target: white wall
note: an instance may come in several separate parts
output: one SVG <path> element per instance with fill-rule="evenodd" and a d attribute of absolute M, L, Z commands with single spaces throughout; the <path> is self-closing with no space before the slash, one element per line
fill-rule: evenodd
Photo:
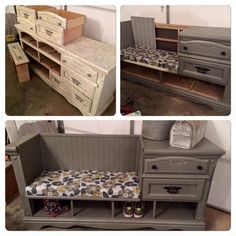
<path fill-rule="evenodd" d="M 204 5 L 206 6 L 196 5 L 197 6 L 191 5 L 170 5 L 170 23 L 175 24 L 197 25 L 200 26 L 224 27 L 230 27 L 230 22 L 231 18 L 230 16 L 231 10 L 229 6 L 215 5 L 210 6 Z M 161 23 L 166 23 L 166 10 L 162 11 L 161 5 L 151 6 L 153 5 L 145 6 L 139 6 L 133 5 L 135 6 L 121 6 L 121 21 L 130 20 L 130 16 L 138 16 L 151 17 L 155 18 L 155 21 Z"/>
<path fill-rule="evenodd" d="M 208 121 L 206 132 L 206 137 L 211 141 L 226 151 L 225 155 L 218 161 L 215 171 L 208 199 L 208 204 L 219 208 L 227 211 L 231 211 L 231 125 L 229 121 Z"/>
<path fill-rule="evenodd" d="M 97 40 L 100 41 L 114 45 L 116 44 L 116 14 L 115 7 L 111 6 L 82 6 L 68 5 L 67 11 L 68 10 L 69 11 L 78 12 L 82 14 L 86 15 L 86 21 L 84 27 L 84 34 L 87 36 Z"/>
<path fill-rule="evenodd" d="M 165 23 L 166 21 L 166 15 L 165 6 L 161 7 L 160 5 L 124 5 L 126 6 L 122 6 L 120 10 L 120 21 L 125 21 L 130 20 L 130 17 L 133 16 L 151 17 L 156 19 L 155 20 L 156 22 Z"/>

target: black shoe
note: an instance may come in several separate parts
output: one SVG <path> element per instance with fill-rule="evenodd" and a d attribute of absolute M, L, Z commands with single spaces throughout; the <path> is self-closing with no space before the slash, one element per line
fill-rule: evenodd
<path fill-rule="evenodd" d="M 133 217 L 134 213 L 134 209 L 133 204 L 132 202 L 125 202 L 123 209 L 123 214 L 126 218 L 130 218 Z"/>
<path fill-rule="evenodd" d="M 134 212 L 134 217 L 137 218 L 142 218 L 144 215 L 144 207 L 142 203 L 141 202 L 137 202 L 135 203 Z"/>

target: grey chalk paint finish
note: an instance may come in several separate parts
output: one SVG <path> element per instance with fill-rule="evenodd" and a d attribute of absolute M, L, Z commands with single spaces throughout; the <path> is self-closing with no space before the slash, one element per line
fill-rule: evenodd
<path fill-rule="evenodd" d="M 137 135 L 97 135 L 89 134 L 85 135 L 65 134 L 29 134 L 6 146 L 6 154 L 10 155 L 18 184 L 24 212 L 24 221 L 25 229 L 39 229 L 45 226 L 51 226 L 65 228 L 76 226 L 83 226 L 110 230 L 121 229 L 126 230 L 133 229 L 152 228 L 156 230 L 204 230 L 205 226 L 204 219 L 204 211 L 212 178 L 217 161 L 225 152 L 208 140 L 204 138 L 193 148 L 189 150 L 171 147 L 168 140 L 160 141 L 144 139 Z M 123 216 L 122 205 L 128 199 L 120 198 L 101 199 L 88 197 L 80 198 L 64 198 L 71 207 L 69 211 L 57 217 L 49 217 L 43 207 L 43 197 L 31 198 L 26 197 L 25 190 L 26 186 L 30 184 L 45 170 L 58 170 L 62 169 L 83 170 L 137 171 L 142 196 L 136 201 L 143 201 L 145 205 L 144 217 L 139 219 L 134 218 L 128 219 Z M 53 199 L 62 199 L 54 196 Z"/>

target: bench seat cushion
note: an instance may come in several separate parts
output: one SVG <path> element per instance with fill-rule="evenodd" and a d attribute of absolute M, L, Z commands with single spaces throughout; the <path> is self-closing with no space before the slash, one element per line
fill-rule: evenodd
<path fill-rule="evenodd" d="M 94 171 L 84 170 L 80 171 L 70 170 L 58 170 L 56 171 L 44 171 L 31 185 L 26 187 L 26 196 L 30 197 L 34 196 L 63 197 L 85 197 L 108 198 L 133 198 L 131 199 L 139 198 L 140 192 L 139 183 L 137 175 L 135 172 L 121 172 L 99 171 Z"/>
<path fill-rule="evenodd" d="M 145 66 L 148 66 L 154 69 L 155 69 L 172 72 L 173 73 L 177 73 L 178 69 L 178 56 L 176 52 L 164 50 L 156 49 L 157 50 L 146 48 L 148 47 L 134 46 L 133 46 L 128 48 L 121 51 L 121 60 Z"/>

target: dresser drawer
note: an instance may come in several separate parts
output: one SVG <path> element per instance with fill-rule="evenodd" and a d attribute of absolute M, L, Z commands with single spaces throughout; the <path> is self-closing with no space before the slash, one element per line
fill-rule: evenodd
<path fill-rule="evenodd" d="M 23 19 L 27 22 L 31 24 L 37 19 L 37 12 L 43 10 L 55 9 L 53 7 L 40 5 L 24 6 L 16 5 L 17 16 L 22 18 Z"/>
<path fill-rule="evenodd" d="M 37 19 L 36 24 L 37 30 L 37 34 L 41 37 L 48 40 L 49 41 L 59 45 L 63 45 L 63 30 L 60 30 L 57 28 L 44 23 L 43 24 L 39 21 Z"/>
<path fill-rule="evenodd" d="M 203 190 L 204 186 L 204 180 L 194 179 L 187 179 L 187 175 L 185 179 L 175 179 L 144 179 L 143 182 L 143 200 L 156 199 L 154 200 L 171 201 L 173 200 L 178 201 L 197 201 L 201 200 Z"/>
<path fill-rule="evenodd" d="M 71 85 L 68 86 L 69 92 L 69 97 L 68 95 L 67 100 L 75 106 L 79 108 L 80 110 L 80 107 L 84 107 L 82 108 L 84 109 L 88 112 L 90 112 L 92 104 L 92 101 L 80 92 L 72 87 Z"/>
<path fill-rule="evenodd" d="M 90 80 L 94 82 L 98 81 L 97 80 L 98 74 L 99 73 L 93 70 L 88 66 L 84 63 L 67 55 L 62 55 L 62 65 L 66 66 L 72 69 L 89 80 Z"/>
<path fill-rule="evenodd" d="M 221 44 L 214 42 L 205 41 L 197 40 L 191 40 L 187 41 L 180 41 L 179 44 L 179 52 L 182 53 L 198 55 L 203 56 L 220 59 L 230 60 L 231 56 L 231 48 L 232 47 Z"/>
<path fill-rule="evenodd" d="M 83 15 L 72 12 L 61 10 L 55 9 L 51 9 L 47 11 L 42 11 L 38 12 L 38 19 L 47 23 L 55 26 L 60 27 L 65 30 L 69 28 L 72 28 L 77 27 L 84 24 L 85 16 Z"/>
<path fill-rule="evenodd" d="M 38 13 L 38 19 L 41 21 L 43 21 L 47 23 L 48 24 L 53 25 L 59 27 L 63 28 L 61 29 L 66 29 L 66 19 L 63 18 L 51 12 L 47 11 L 42 11 Z"/>
<path fill-rule="evenodd" d="M 226 84 L 227 80 L 229 79 L 230 73 L 230 66 L 228 65 L 222 64 L 206 61 L 181 57 L 179 59 L 179 74 L 180 74 L 202 80 L 222 85 Z"/>
<path fill-rule="evenodd" d="M 77 89 L 85 95 L 91 99 L 93 99 L 96 87 L 96 84 L 95 84 L 91 82 L 86 79 L 82 78 L 81 76 L 76 73 L 75 73 L 70 70 L 63 67 L 62 68 L 62 76 Z"/>
<path fill-rule="evenodd" d="M 25 20 L 18 16 L 17 19 L 17 20 L 20 24 L 25 30 L 30 32 L 34 34 L 36 34 L 36 26 L 35 21 L 33 21 L 30 23 L 26 22 Z"/>
<path fill-rule="evenodd" d="M 193 158 L 189 157 L 169 156 L 165 156 L 167 157 L 154 157 L 150 158 L 146 157 L 144 160 L 144 173 L 149 174 L 162 174 L 166 173 L 185 174 L 206 174 L 208 173 L 209 165 L 209 160 Z"/>
<path fill-rule="evenodd" d="M 36 20 L 36 10 L 32 9 L 28 7 L 16 5 L 17 16 L 20 17 L 22 18 L 20 19 L 27 21 L 25 22 L 31 23 Z"/>
<path fill-rule="evenodd" d="M 50 79 L 52 88 L 54 89 L 58 92 L 64 96 L 68 96 L 69 92 L 68 88 L 64 82 L 59 75 L 55 73 L 52 71 L 50 71 Z"/>

